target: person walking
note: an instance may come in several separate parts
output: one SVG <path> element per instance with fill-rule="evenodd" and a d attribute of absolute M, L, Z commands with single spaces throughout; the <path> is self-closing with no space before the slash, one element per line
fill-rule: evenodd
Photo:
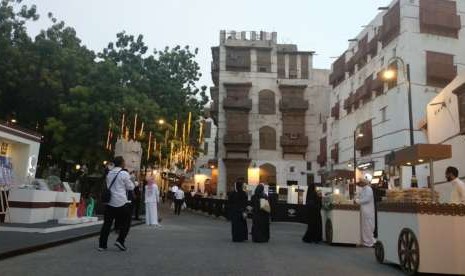
<path fill-rule="evenodd" d="M 270 231 L 269 227 L 270 223 L 270 207 L 267 196 L 264 190 L 264 185 L 260 184 L 256 188 L 253 196 L 252 197 L 252 205 L 253 209 L 252 220 L 252 241 L 257 243 L 268 242 L 270 237 Z"/>
<path fill-rule="evenodd" d="M 358 184 L 361 188 L 359 199 L 355 202 L 360 204 L 360 212 L 361 234 L 361 241 L 363 246 L 368 247 L 373 247 L 376 241 L 374 237 L 375 223 L 375 214 L 374 197 L 372 188 L 371 188 L 367 179 L 362 179 Z"/>
<path fill-rule="evenodd" d="M 183 191 L 182 188 L 178 188 L 174 194 L 175 211 L 175 215 L 180 215 L 185 196 Z"/>
<path fill-rule="evenodd" d="M 134 188 L 134 184 L 130 179 L 128 172 L 123 170 L 125 166 L 125 162 L 123 157 L 117 156 L 113 162 L 115 167 L 107 174 L 106 185 L 111 193 L 111 200 L 106 204 L 104 212 L 104 221 L 100 233 L 98 250 L 103 251 L 107 249 L 107 243 L 113 221 L 116 220 L 119 226 L 119 235 L 114 245 L 122 251 L 126 251 L 125 240 L 129 231 L 132 212 L 130 202 L 127 197 L 127 191 L 132 191 Z"/>
<path fill-rule="evenodd" d="M 229 214 L 229 218 L 231 222 L 232 240 L 234 242 L 242 242 L 248 239 L 248 230 L 246 218 L 247 216 L 246 212 L 247 202 L 247 195 L 243 189 L 243 181 L 236 181 L 235 186 L 235 191 L 231 192 L 228 196 Z"/>
<path fill-rule="evenodd" d="M 322 207 L 321 199 L 316 190 L 315 184 L 311 183 L 308 186 L 306 199 L 307 223 L 307 230 L 303 238 L 302 237 L 303 242 L 310 243 L 318 243 L 322 241 L 322 228 L 321 205 Z"/>
<path fill-rule="evenodd" d="M 158 213 L 157 206 L 160 201 L 159 189 L 152 176 L 147 179 L 147 184 L 145 188 L 145 195 L 146 217 L 146 224 L 150 226 L 153 225 L 158 226 L 156 227 L 160 226 L 158 218 Z"/>
<path fill-rule="evenodd" d="M 139 218 L 140 213 L 141 197 L 142 197 L 141 186 L 139 182 L 137 179 L 136 173 L 134 170 L 131 174 L 131 175 L 133 178 L 130 179 L 135 181 L 133 181 L 135 185 L 134 192 L 133 204 L 134 210 L 134 219 L 138 221 L 140 220 L 140 216 Z"/>

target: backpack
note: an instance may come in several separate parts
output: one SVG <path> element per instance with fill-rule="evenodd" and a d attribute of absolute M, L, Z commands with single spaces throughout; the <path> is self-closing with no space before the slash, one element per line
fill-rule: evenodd
<path fill-rule="evenodd" d="M 122 170 L 121 169 L 113 179 L 109 187 L 108 188 L 106 184 L 103 193 L 102 191 L 101 199 L 102 203 L 107 204 L 110 202 L 111 198 L 111 188 L 115 182 L 119 174 Z"/>

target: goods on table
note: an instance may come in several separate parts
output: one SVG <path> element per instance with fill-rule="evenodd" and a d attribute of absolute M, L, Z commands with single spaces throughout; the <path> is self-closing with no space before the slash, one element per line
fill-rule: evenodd
<path fill-rule="evenodd" d="M 439 200 L 439 193 L 437 192 L 432 193 L 431 189 L 425 188 L 410 188 L 412 189 L 398 190 L 388 190 L 386 193 L 386 201 L 389 202 L 431 202 Z"/>

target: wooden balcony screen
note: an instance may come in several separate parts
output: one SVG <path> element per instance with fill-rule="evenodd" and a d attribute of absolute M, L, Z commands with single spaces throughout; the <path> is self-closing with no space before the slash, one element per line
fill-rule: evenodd
<path fill-rule="evenodd" d="M 383 23 L 381 31 L 380 40 L 382 43 L 383 48 L 386 46 L 396 38 L 399 36 L 400 32 L 400 5 L 399 0 L 383 17 Z"/>
<path fill-rule="evenodd" d="M 461 28 L 461 19 L 457 12 L 457 4 L 455 1 L 441 0 L 420 0 L 420 32 L 425 33 L 449 37 L 458 38 L 458 34 Z"/>
<path fill-rule="evenodd" d="M 456 77 L 457 73 L 456 67 L 454 64 L 454 57 L 453 55 L 428 51 L 426 54 L 426 59 L 427 67 L 426 65 L 427 77 L 427 85 L 431 86 L 443 88 L 448 84 Z"/>

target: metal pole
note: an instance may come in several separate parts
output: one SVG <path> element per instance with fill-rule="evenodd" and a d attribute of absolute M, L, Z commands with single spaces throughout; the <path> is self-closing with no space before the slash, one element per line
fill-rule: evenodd
<path fill-rule="evenodd" d="M 410 142 L 410 146 L 414 146 L 414 133 L 413 120 L 412 101 L 411 81 L 410 74 L 410 65 L 406 63 L 406 74 L 408 85 L 408 102 L 409 122 L 409 126 Z M 416 169 L 415 165 L 412 165 L 412 178 L 416 177 Z"/>
<path fill-rule="evenodd" d="M 433 160 L 431 159 L 429 160 L 430 174 L 430 187 L 432 195 L 432 198 L 433 202 L 436 202 L 435 194 L 434 179 L 434 175 Z"/>
<path fill-rule="evenodd" d="M 355 129 L 353 135 L 353 161 L 354 159 L 353 165 L 354 175 L 353 182 L 353 186 L 354 186 L 352 190 L 350 190 L 350 199 L 353 199 L 354 195 L 355 188 L 356 184 L 356 169 L 357 171 L 356 162 L 356 135 L 357 129 Z"/>

